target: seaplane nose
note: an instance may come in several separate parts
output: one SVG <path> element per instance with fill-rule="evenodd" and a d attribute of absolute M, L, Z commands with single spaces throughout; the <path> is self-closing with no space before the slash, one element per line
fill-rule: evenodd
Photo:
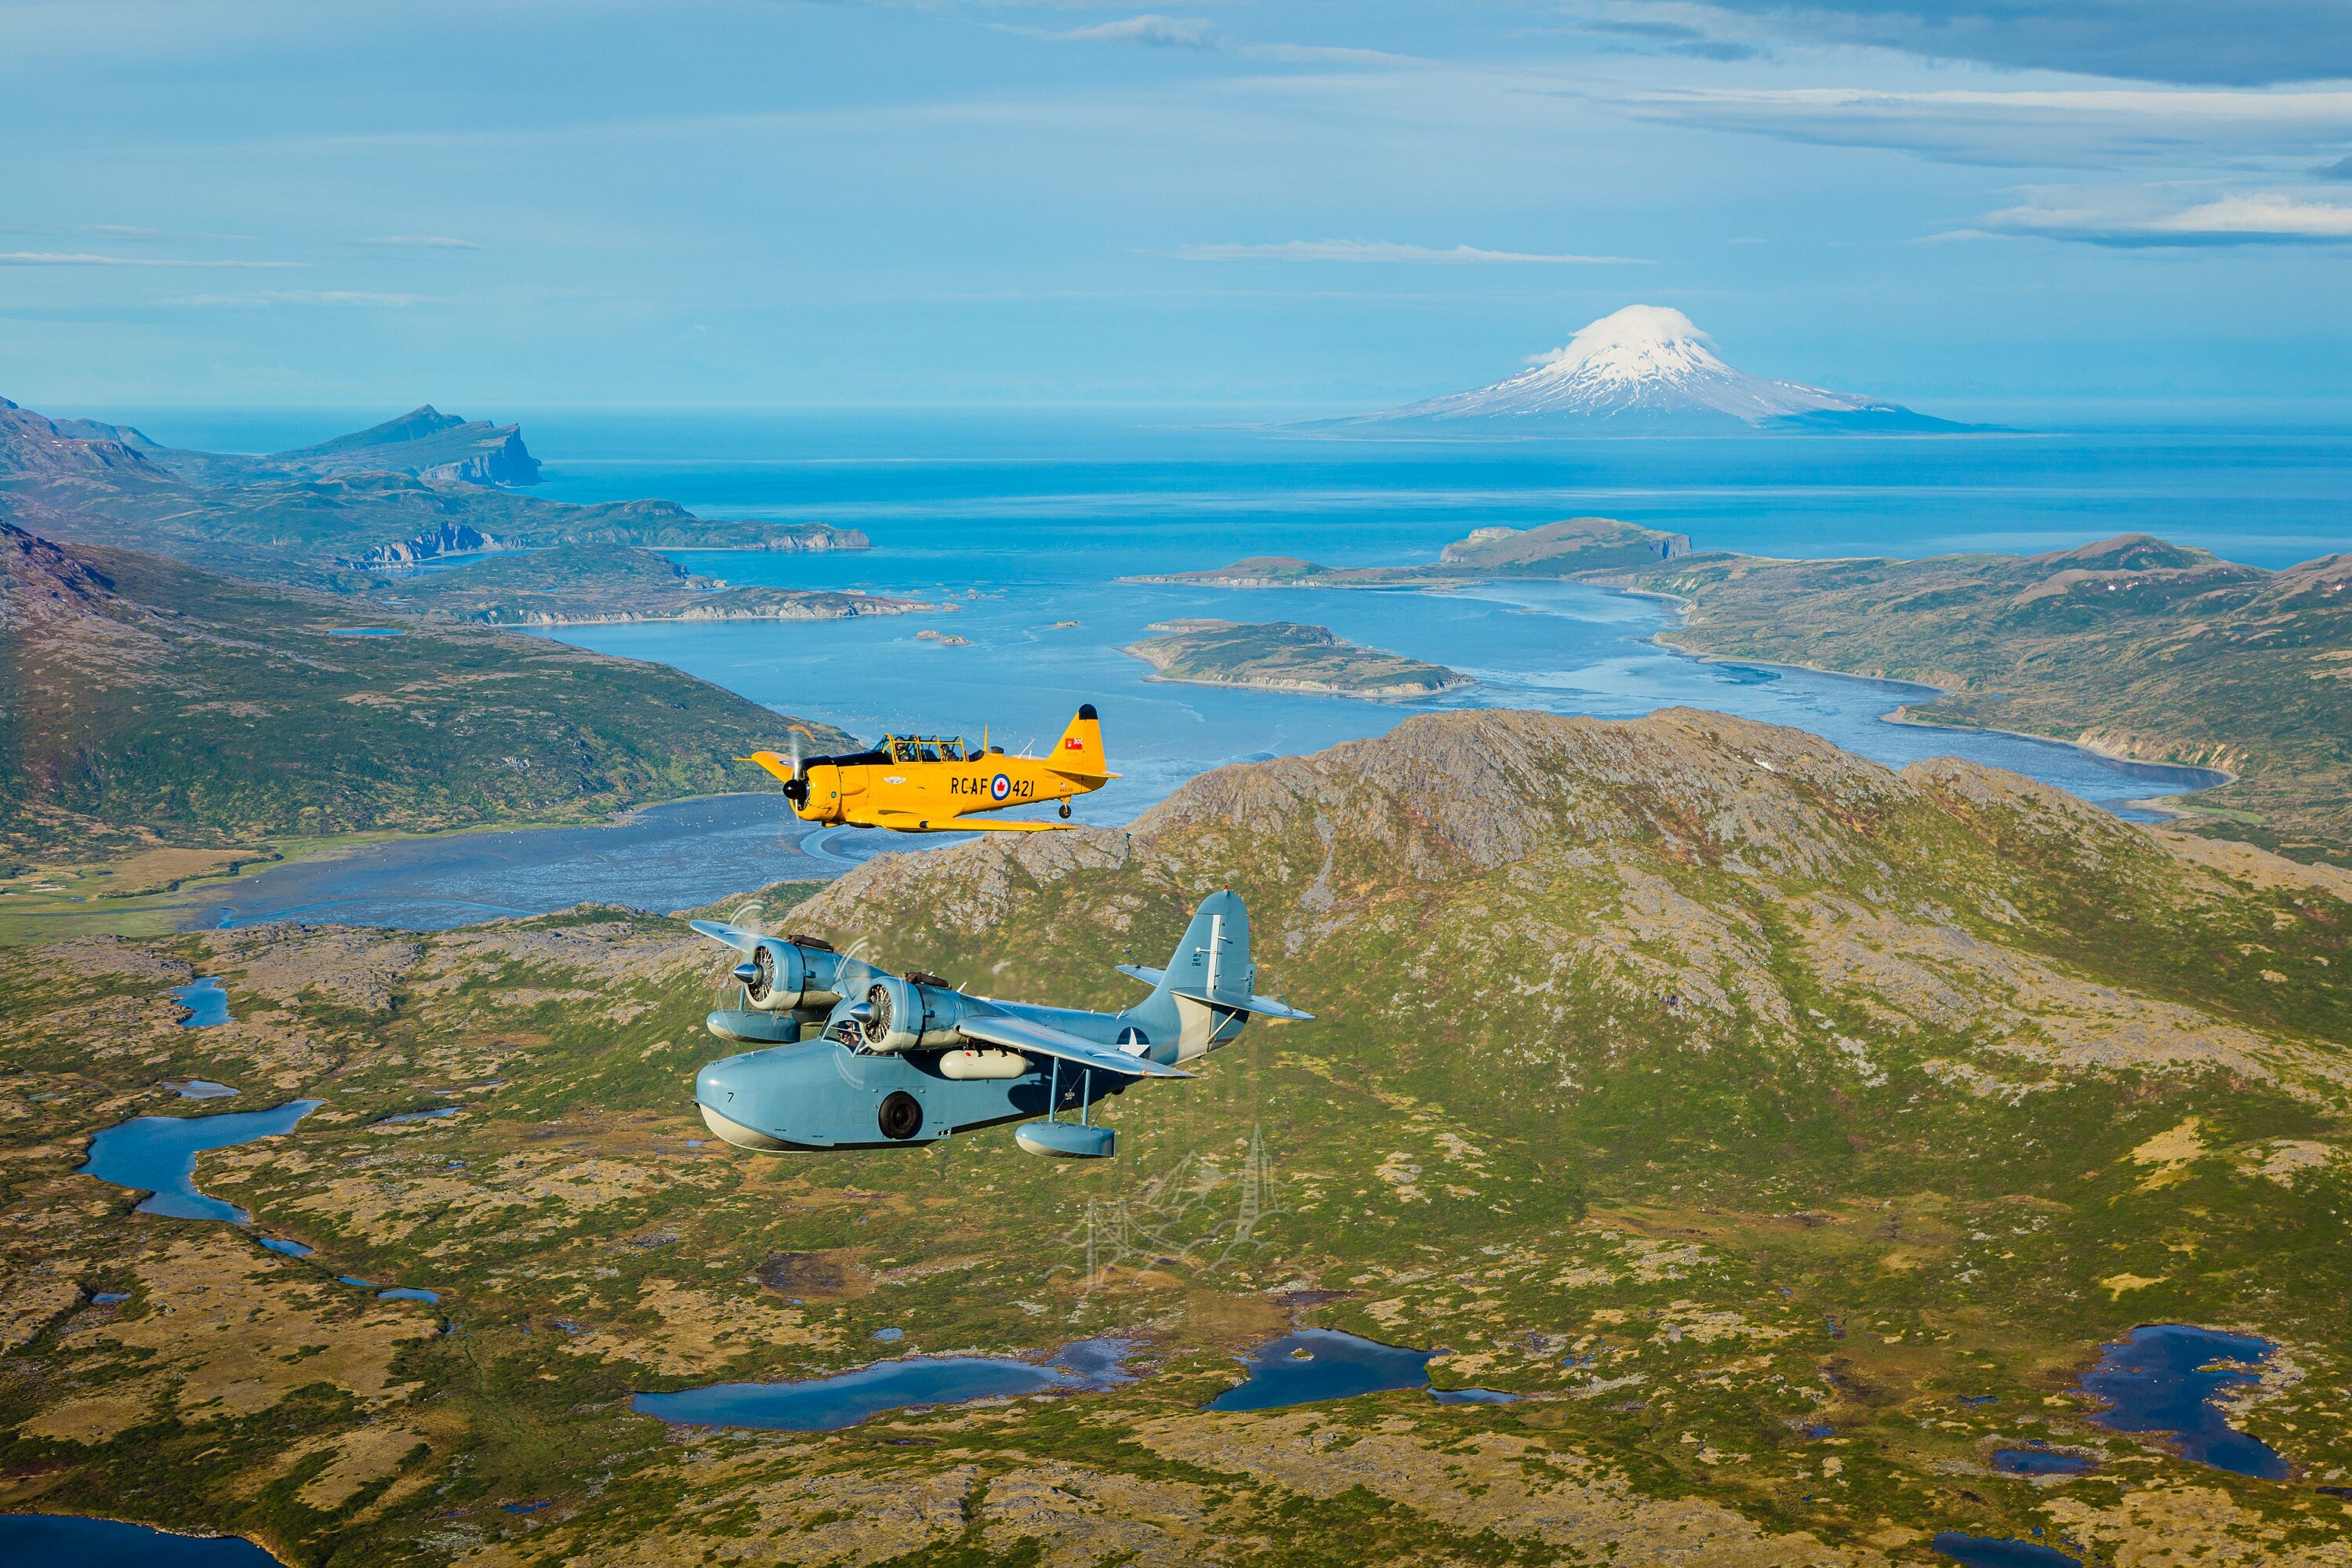
<path fill-rule="evenodd" d="M 749 1150 L 772 1152 L 787 1146 L 783 1140 L 752 1124 L 763 1118 L 753 1109 L 756 1069 L 750 1056 L 737 1056 L 709 1063 L 698 1072 L 696 1097 L 698 1110 L 708 1128 L 725 1142 Z"/>

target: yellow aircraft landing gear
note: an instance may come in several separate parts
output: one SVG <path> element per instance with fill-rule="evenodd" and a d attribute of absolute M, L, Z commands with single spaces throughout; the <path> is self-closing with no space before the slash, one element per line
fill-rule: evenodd
<path fill-rule="evenodd" d="M 1066 820 L 1070 818 L 1072 815 L 1072 809 L 1068 803 L 1065 802 L 1060 805 L 1058 814 L 1060 817 Z"/>

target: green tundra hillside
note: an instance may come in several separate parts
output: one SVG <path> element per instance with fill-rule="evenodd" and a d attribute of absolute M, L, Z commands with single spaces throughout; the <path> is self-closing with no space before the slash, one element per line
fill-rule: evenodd
<path fill-rule="evenodd" d="M 677 671 L 511 633 L 408 618 L 379 623 L 396 636 L 349 635 L 364 623 L 347 599 L 230 581 L 151 554 L 58 544 L 0 523 L 0 668 L 10 695 L 0 713 L 0 834 L 16 855 L 169 845 L 204 847 L 375 829 L 425 830 L 504 820 L 592 820 L 633 805 L 741 786 L 743 774 L 730 760 L 773 741 L 789 720 Z"/>
<path fill-rule="evenodd" d="M 2352 1257 L 2342 1245 L 2352 1083 L 2352 876 L 2236 844 L 2151 833 L 2019 777 L 1946 760 L 1892 773 L 1801 733 L 1682 710 L 1621 723 L 1483 710 L 1412 718 L 1384 739 L 1201 776 L 1133 824 L 883 856 L 820 891 L 781 888 L 738 910 L 1003 995 L 1108 1006 L 1139 994 L 1114 962 L 1161 963 L 1199 897 L 1229 884 L 1250 906 L 1259 988 L 1318 1014 L 1316 1023 L 1255 1027 L 1191 1081 L 1146 1085 L 1105 1106 L 1118 1157 L 1086 1165 L 1032 1159 L 1000 1128 L 926 1150 L 758 1158 L 712 1142 L 690 1107 L 695 1066 L 727 1049 L 700 1032 L 732 957 L 666 918 L 601 909 L 428 935 L 285 927 L 0 952 L 0 1504 L 242 1531 L 300 1564 L 1580 1564 L 1863 1568 L 1936 1563 L 1935 1531 L 2036 1539 L 2105 1568 L 2189 1563 L 2333 1568 L 2352 1553 Z M 1100 1334 L 1131 1342 L 1124 1388 L 892 1413 L 831 1434 L 672 1428 L 631 1408 L 633 1393 L 837 1372 L 899 1353 L 1031 1353 Z M 2077 1378 L 2134 1325 L 2169 1321 L 2263 1335 L 2277 1346 L 2227 1416 L 2284 1456 L 2287 1479 L 2254 1481 L 2098 1425 Z M 201 1158 L 198 1185 L 254 1213 L 254 1228 L 131 1214 L 134 1195 L 75 1173 L 90 1131 L 133 1115 L 186 1113 L 158 1083 L 193 1074 L 239 1087 L 238 1108 L 323 1100 L 291 1135 Z M 1441 1404 L 1418 1388 L 1255 1414 L 1202 1408 L 1239 1375 L 1234 1356 L 1301 1321 L 1444 1352 L 1435 1382 L 1520 1395 L 1511 1404 Z M 185 1030 L 162 990 L 198 973 L 222 978 L 235 1022 Z M 2074 1478 L 2000 1474 L 1994 1454 L 2022 1447 L 2093 1465 Z M 378 1300 L 387 1282 L 438 1291 L 436 1303 Z"/>
<path fill-rule="evenodd" d="M 2305 859 L 2352 859 L 2352 557 L 2330 555 L 2275 574 L 2139 534 L 2030 557 L 1977 553 L 1917 560 L 1780 561 L 1725 554 L 1695 555 L 1624 580 L 1689 602 L 1688 619 L 1664 640 L 1706 654 L 1775 660 L 1946 686 L 1950 695 L 1908 710 L 1919 721 L 2050 734 L 2133 759 L 2208 765 L 2240 774 L 2237 782 L 2197 797 L 2200 830 L 2246 839 Z"/>

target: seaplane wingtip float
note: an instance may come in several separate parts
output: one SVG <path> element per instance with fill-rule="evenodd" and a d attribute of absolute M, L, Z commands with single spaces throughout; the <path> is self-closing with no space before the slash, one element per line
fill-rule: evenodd
<path fill-rule="evenodd" d="M 970 747 L 961 737 L 886 735 L 865 752 L 803 757 L 800 737 L 811 732 L 795 724 L 790 753 L 760 751 L 736 761 L 756 763 L 784 783 L 784 795 L 798 816 L 806 821 L 910 833 L 961 831 L 1042 832 L 1070 826 L 1070 800 L 1121 776 L 1108 769 L 1095 707 L 1084 704 L 1046 757 L 1014 756 L 987 742 Z M 1060 821 L 994 820 L 984 814 L 1047 802 L 1058 803 Z"/>
<path fill-rule="evenodd" d="M 1307 1022 L 1312 1016 L 1255 993 L 1245 905 L 1223 889 L 1202 901 L 1165 969 L 1118 966 L 1152 989 L 1142 1001 L 1116 1014 L 1055 1007 L 971 994 L 930 973 L 895 973 L 807 935 L 773 936 L 727 921 L 692 921 L 694 931 L 744 955 L 733 971 L 740 1005 L 710 1013 L 705 1026 L 715 1037 L 752 1049 L 704 1065 L 696 1077 L 696 1105 L 710 1131 L 739 1149 L 773 1152 L 919 1146 L 957 1133 L 1017 1121 L 1016 1143 L 1028 1152 L 1055 1158 L 1105 1158 L 1116 1153 L 1116 1131 L 1093 1120 L 1093 1106 L 1144 1079 L 1189 1079 L 1202 1057 L 1234 1042 L 1254 1016 Z"/>

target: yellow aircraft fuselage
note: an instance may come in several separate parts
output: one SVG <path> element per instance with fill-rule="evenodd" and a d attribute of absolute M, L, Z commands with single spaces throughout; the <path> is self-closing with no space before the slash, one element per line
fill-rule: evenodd
<path fill-rule="evenodd" d="M 1108 770 L 1096 710 L 1085 704 L 1047 757 L 1012 756 L 994 747 L 970 748 L 958 738 L 887 736 L 870 751 L 799 762 L 768 751 L 749 757 L 785 782 L 784 794 L 800 818 L 815 823 L 879 827 L 908 832 L 989 830 L 1036 832 L 1069 826 L 1066 821 L 995 821 L 981 815 L 1042 802 L 1062 802 L 1062 816 L 1068 817 L 1068 799 L 1099 788 L 1116 775 Z"/>

